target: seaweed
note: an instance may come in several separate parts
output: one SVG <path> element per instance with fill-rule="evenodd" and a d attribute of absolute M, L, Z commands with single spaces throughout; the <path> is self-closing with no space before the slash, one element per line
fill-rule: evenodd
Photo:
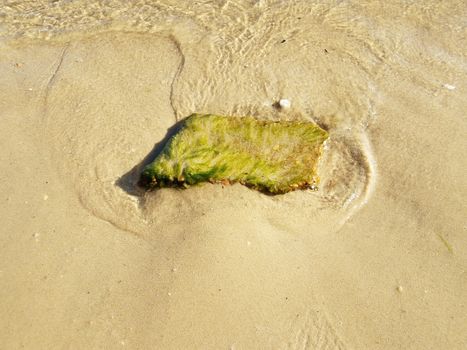
<path fill-rule="evenodd" d="M 203 182 L 228 184 L 237 182 L 265 193 L 279 194 L 298 189 L 316 189 L 319 182 L 317 167 L 328 133 L 315 124 L 304 121 L 269 121 L 259 120 L 252 117 L 231 117 L 207 114 L 193 114 L 185 119 L 178 132 L 170 138 L 155 159 L 143 169 L 139 184 L 148 189 L 167 187 L 178 187 L 185 188 Z"/>

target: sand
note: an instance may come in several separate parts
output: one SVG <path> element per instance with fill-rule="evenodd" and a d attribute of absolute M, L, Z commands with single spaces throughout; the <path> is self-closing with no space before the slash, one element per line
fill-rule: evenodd
<path fill-rule="evenodd" d="M 0 2 L 0 237 L 0 338 L 3 349 L 225 349 L 467 349 L 467 239 L 466 204 L 467 98 L 466 10 L 462 1 L 401 3 L 351 2 L 203 1 L 189 5 L 175 1 L 154 2 L 136 1 Z M 168 188 L 145 194 L 136 184 L 140 171 L 175 123 L 194 112 L 254 116 L 267 119 L 310 120 L 329 130 L 330 135 L 320 167 L 320 191 L 299 191 L 270 197 L 240 185 L 226 186 L 207 184 L 182 191 Z M 292 107 L 281 110 L 273 107 L 281 99 L 289 99 Z"/>

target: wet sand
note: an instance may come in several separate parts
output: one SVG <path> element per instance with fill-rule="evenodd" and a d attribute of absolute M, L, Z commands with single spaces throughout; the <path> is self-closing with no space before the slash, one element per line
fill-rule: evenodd
<path fill-rule="evenodd" d="M 228 1 L 187 6 L 174 2 L 155 3 L 93 2 L 49 3 L 25 2 L 0 5 L 0 159 L 1 241 L 0 338 L 6 349 L 94 348 L 229 349 L 462 349 L 467 347 L 467 245 L 465 156 L 467 148 L 466 99 L 467 63 L 463 2 L 378 5 L 347 2 L 327 4 Z M 136 184 L 140 172 L 175 123 L 194 112 L 252 116 L 268 119 L 304 119 L 316 122 L 331 133 L 320 167 L 320 191 L 300 191 L 269 197 L 240 185 L 226 186 L 208 184 L 184 190 L 165 189 L 145 194 Z M 281 98 L 291 99 L 292 108 L 281 111 L 272 106 Z"/>

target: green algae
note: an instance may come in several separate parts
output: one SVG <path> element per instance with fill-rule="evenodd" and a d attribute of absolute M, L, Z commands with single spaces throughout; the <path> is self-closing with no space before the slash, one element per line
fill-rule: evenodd
<path fill-rule="evenodd" d="M 454 252 L 452 245 L 440 234 L 438 232 L 437 235 L 438 237 L 445 246 L 447 249 L 449 253 L 453 254 Z"/>
<path fill-rule="evenodd" d="M 233 183 L 237 182 L 266 193 L 275 194 L 285 193 L 297 189 L 315 188 L 319 181 L 317 170 L 318 161 L 321 155 L 324 142 L 328 137 L 328 133 L 315 124 L 303 121 L 261 121 L 251 117 L 232 117 L 194 114 L 185 119 L 179 131 L 170 138 L 153 162 L 147 165 L 141 174 L 140 185 L 150 189 L 164 187 L 186 187 L 203 182 L 222 183 Z"/>

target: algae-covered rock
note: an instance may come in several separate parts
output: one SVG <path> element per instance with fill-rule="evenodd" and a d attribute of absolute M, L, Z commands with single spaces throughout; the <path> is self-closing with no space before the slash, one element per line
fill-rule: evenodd
<path fill-rule="evenodd" d="M 263 192 L 274 194 L 284 193 L 297 189 L 314 188 L 319 181 L 317 174 L 317 165 L 325 141 L 328 137 L 328 133 L 315 124 L 302 121 L 261 121 L 251 117 L 233 117 L 193 114 L 184 121 L 179 131 L 171 137 L 154 161 L 145 167 L 141 175 L 140 184 L 150 189 L 157 187 L 187 187 L 201 182 L 240 183 Z"/>

